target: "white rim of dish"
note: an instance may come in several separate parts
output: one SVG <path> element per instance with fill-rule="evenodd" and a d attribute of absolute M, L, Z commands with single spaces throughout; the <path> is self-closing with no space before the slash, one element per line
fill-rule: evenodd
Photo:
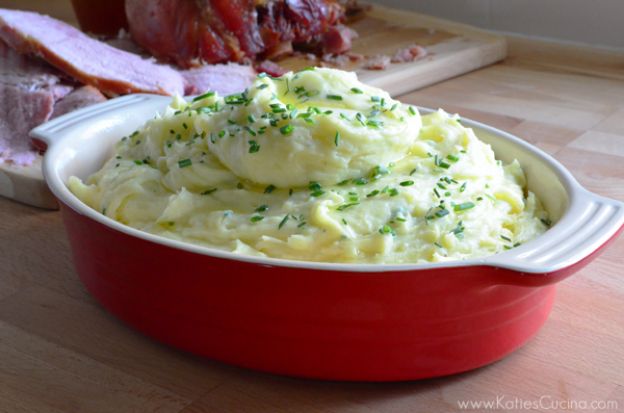
<path fill-rule="evenodd" d="M 485 257 L 436 263 L 410 264 L 364 264 L 315 262 L 248 256 L 162 237 L 124 225 L 90 208 L 69 191 L 56 166 L 56 159 L 63 149 L 63 138 L 75 133 L 82 126 L 97 119 L 101 120 L 119 113 L 139 108 L 153 108 L 152 114 L 165 107 L 171 99 L 156 95 L 136 94 L 117 98 L 67 114 L 31 130 L 31 136 L 48 143 L 48 150 L 45 155 L 43 170 L 45 179 L 54 195 L 63 203 L 78 213 L 112 229 L 140 239 L 173 248 L 211 257 L 266 266 L 329 271 L 367 273 L 397 272 L 480 266 L 503 268 L 527 274 L 545 274 L 555 272 L 575 264 L 593 253 L 612 237 L 624 224 L 624 203 L 596 195 L 584 189 L 566 168 L 551 156 L 540 149 L 515 136 L 491 126 L 462 117 L 462 124 L 491 134 L 512 142 L 516 146 L 531 153 L 553 170 L 569 195 L 569 205 L 562 217 L 554 226 L 535 239 L 511 250 Z M 430 113 L 432 109 L 416 106 L 422 113 Z"/>

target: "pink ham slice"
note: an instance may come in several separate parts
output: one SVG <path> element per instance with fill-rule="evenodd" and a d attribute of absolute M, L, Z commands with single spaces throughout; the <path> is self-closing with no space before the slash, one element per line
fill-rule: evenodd
<path fill-rule="evenodd" d="M 186 70 L 180 72 L 186 81 L 187 85 L 186 93 L 190 95 L 195 94 L 199 94 L 209 90 L 217 92 L 222 95 L 226 95 L 239 92 L 250 86 L 255 78 L 256 74 L 255 70 L 250 66 L 228 63 L 230 64 L 210 65 L 202 66 L 197 68 Z"/>
<path fill-rule="evenodd" d="M 72 26 L 52 18 L 37 13 L 14 10 L 0 9 L 0 38 L 12 47 L 23 53 L 31 53 L 42 57 L 49 63 L 83 83 L 94 86 L 107 95 L 113 95 L 142 92 L 169 95 L 184 93 L 184 80 L 178 72 L 169 67 L 156 64 L 135 54 L 126 52 L 91 38 Z"/>
<path fill-rule="evenodd" d="M 91 86 L 82 86 L 84 87 L 77 88 L 55 104 L 51 118 L 55 118 L 63 115 L 78 109 L 102 102 L 107 100 L 105 96 L 97 89 Z"/>
<path fill-rule="evenodd" d="M 55 102 L 70 93 L 73 87 L 61 84 L 61 74 L 43 61 L 18 54 L 0 41 L 0 162 L 5 161 L 22 166 L 31 164 L 35 160 L 37 152 L 30 144 L 28 133 L 32 128 L 48 120 L 52 114 Z"/>

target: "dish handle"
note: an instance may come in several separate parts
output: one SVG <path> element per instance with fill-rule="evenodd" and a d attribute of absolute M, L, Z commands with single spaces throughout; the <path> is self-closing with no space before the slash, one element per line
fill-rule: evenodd
<path fill-rule="evenodd" d="M 84 127 L 86 121 L 91 122 L 96 121 L 104 115 L 109 119 L 111 114 L 119 114 L 119 122 L 130 116 L 147 118 L 165 107 L 172 99 L 170 96 L 166 96 L 146 94 L 132 94 L 115 98 L 74 111 L 45 123 L 31 130 L 30 133 L 33 145 L 39 150 L 44 151 L 58 139 L 60 139 L 74 129 Z M 132 111 L 127 110 L 132 106 Z"/>
<path fill-rule="evenodd" d="M 624 228 L 624 203 L 597 195 L 579 187 L 570 201 L 570 206 L 564 216 L 543 235 L 535 240 L 504 253 L 487 258 L 484 264 L 502 270 L 497 281 L 506 284 L 529 286 L 542 286 L 555 283 L 571 275 L 582 268 L 599 255 L 608 244 L 616 239 L 618 235 Z"/>

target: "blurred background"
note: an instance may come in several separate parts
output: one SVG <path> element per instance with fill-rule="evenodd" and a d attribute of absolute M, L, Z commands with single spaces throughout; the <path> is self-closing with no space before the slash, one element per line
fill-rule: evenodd
<path fill-rule="evenodd" d="M 375 3 L 407 9 L 462 22 L 492 30 L 587 44 L 595 46 L 624 49 L 624 1 L 619 0 L 453 0 L 376 0 Z"/>
<path fill-rule="evenodd" d="M 389 6 L 407 9 L 462 22 L 488 29 L 508 33 L 514 33 L 523 35 L 610 48 L 624 49 L 624 0 L 447 0 L 375 0 L 371 2 Z M 0 0 L 0 7 L 6 7 L 36 10 L 54 10 L 54 17 L 69 21 L 76 21 L 69 0 Z M 93 0 L 94 6 L 102 1 Z"/>

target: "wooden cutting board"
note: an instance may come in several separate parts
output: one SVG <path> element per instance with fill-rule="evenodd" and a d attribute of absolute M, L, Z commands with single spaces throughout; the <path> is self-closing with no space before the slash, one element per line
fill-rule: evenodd
<path fill-rule="evenodd" d="M 406 11 L 374 6 L 370 11 L 350 24 L 358 33 L 359 37 L 353 41 L 353 52 L 369 56 L 384 54 L 392 56 L 398 49 L 414 44 L 426 47 L 429 55 L 414 62 L 393 64 L 384 70 L 363 70 L 361 62 L 349 62 L 343 69 L 357 71 L 361 81 L 385 89 L 394 96 L 406 93 L 485 66 L 503 59 L 506 55 L 506 42 L 504 37 L 490 33 L 465 25 Z M 57 207 L 54 197 L 49 193 L 41 172 L 41 159 L 28 167 L 16 167 L 0 163 L 0 195 L 37 207 L 52 209 Z M 0 0 L 0 7 L 26 8 L 55 16 L 71 16 L 70 2 L 52 1 L 48 2 Z M 294 70 L 320 63 L 300 57 L 292 57 L 278 62 L 284 67 Z"/>

